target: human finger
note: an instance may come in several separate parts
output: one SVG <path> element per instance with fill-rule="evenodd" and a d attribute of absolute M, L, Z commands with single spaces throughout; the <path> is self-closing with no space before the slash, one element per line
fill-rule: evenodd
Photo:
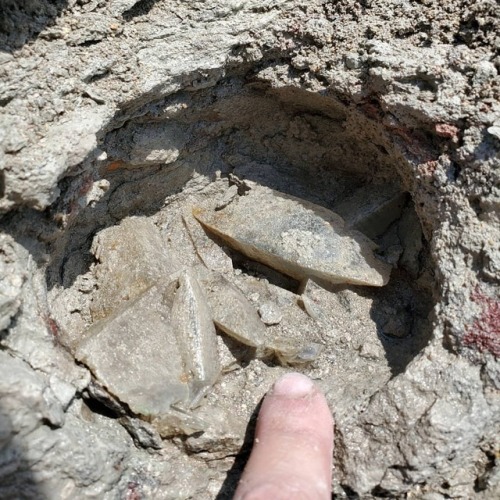
<path fill-rule="evenodd" d="M 260 410 L 257 422 L 254 446 L 250 457 L 235 495 L 235 500 L 329 499 L 331 495 L 331 477 L 333 442 L 333 419 L 324 396 L 309 378 L 297 373 L 289 373 L 279 379 L 265 397 Z"/>

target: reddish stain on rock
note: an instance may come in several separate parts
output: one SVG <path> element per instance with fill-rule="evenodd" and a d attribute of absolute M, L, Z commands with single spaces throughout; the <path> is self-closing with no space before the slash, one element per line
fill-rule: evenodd
<path fill-rule="evenodd" d="M 459 128 L 453 125 L 444 123 L 440 123 L 435 125 L 435 130 L 437 135 L 441 137 L 450 139 L 454 142 L 458 141 L 459 132 Z"/>
<path fill-rule="evenodd" d="M 438 169 L 439 165 L 438 161 L 434 160 L 430 160 L 430 161 L 425 162 L 418 165 L 418 173 L 427 178 L 432 178 L 432 177 L 436 171 Z"/>
<path fill-rule="evenodd" d="M 54 339 L 58 339 L 60 333 L 60 329 L 58 324 L 49 314 L 43 313 L 41 316 L 49 332 L 53 335 Z"/>
<path fill-rule="evenodd" d="M 125 164 L 126 163 L 120 160 L 116 160 L 111 162 L 107 165 L 106 169 L 108 172 L 117 170 L 121 168 L 122 168 Z"/>
<path fill-rule="evenodd" d="M 473 301 L 482 306 L 482 311 L 480 315 L 468 329 L 463 339 L 463 344 L 468 347 L 475 348 L 481 352 L 487 351 L 494 355 L 496 358 L 500 358 L 500 301 L 486 295 L 476 288 L 471 297 Z"/>
<path fill-rule="evenodd" d="M 139 485 L 137 482 L 131 481 L 127 484 L 126 499 L 127 500 L 141 500 L 141 496 L 139 492 Z"/>

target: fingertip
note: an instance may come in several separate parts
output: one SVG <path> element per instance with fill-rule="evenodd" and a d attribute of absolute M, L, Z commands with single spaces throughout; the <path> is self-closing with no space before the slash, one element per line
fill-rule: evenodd
<path fill-rule="evenodd" d="M 294 398 L 300 398 L 312 394 L 315 388 L 313 381 L 308 377 L 299 373 L 293 372 L 284 375 L 276 381 L 271 390 L 268 396 L 276 396 Z"/>
<path fill-rule="evenodd" d="M 299 482 L 285 478 L 277 478 L 272 482 L 266 482 L 251 484 L 243 484 L 234 497 L 234 500 L 318 500 L 330 498 L 330 485 L 325 483 L 320 484 L 311 482 Z"/>
<path fill-rule="evenodd" d="M 255 444 L 245 470 L 235 498 L 249 500 L 261 500 L 273 498 L 306 499 L 312 498 L 325 499 L 330 497 L 333 440 L 333 419 L 325 397 L 311 379 L 299 373 L 289 373 L 278 379 L 265 397 L 260 410 L 257 424 Z"/>
<path fill-rule="evenodd" d="M 323 440 L 330 439 L 333 443 L 333 417 L 324 395 L 310 378 L 300 373 L 292 372 L 285 375 L 278 379 L 265 397 L 260 410 L 258 419 L 257 434 L 265 433 L 269 430 L 273 433 L 275 429 L 290 433 L 308 433 L 321 435 Z"/>

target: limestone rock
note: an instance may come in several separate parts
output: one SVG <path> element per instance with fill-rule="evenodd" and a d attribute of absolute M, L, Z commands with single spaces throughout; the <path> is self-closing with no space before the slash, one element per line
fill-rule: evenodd
<path fill-rule="evenodd" d="M 22 248 L 18 245 L 8 235 L 0 234 L 0 280 L 1 284 L 0 291 L 0 331 L 8 327 L 12 318 L 17 312 L 21 304 L 21 293 L 23 284 L 27 276 L 26 270 L 21 267 L 21 258 L 25 260 L 25 253 Z"/>
<path fill-rule="evenodd" d="M 172 216 L 172 207 L 190 207 L 193 198 L 201 207 L 218 189 L 204 191 L 209 182 L 230 173 L 334 210 L 363 184 L 368 198 L 385 183 L 400 185 L 411 195 L 417 216 L 393 222 L 382 216 L 394 237 L 379 243 L 385 259 L 397 266 L 387 287 L 371 289 L 324 284 L 301 297 L 306 311 L 278 301 L 276 289 L 268 295 L 244 286 L 251 281 L 288 289 L 296 306 L 295 282 L 267 272 L 261 263 L 225 275 L 255 306 L 275 300 L 284 314 L 281 323 L 266 327 L 266 337 L 325 342 L 324 352 L 305 370 L 324 390 L 336 418 L 334 497 L 498 498 L 498 460 L 500 364 L 491 336 L 497 321 L 498 276 L 500 272 L 498 171 L 500 124 L 498 97 L 498 7 L 494 1 L 432 2 L 372 2 L 367 10 L 358 1 L 316 2 L 253 0 L 178 2 L 123 0 L 2 0 L 0 16 L 0 212 L 12 211 L 2 219 L 0 231 L 19 245 L 0 280 L 0 289 L 8 296 L 1 350 L 16 362 L 2 362 L 1 425 L 0 498 L 198 498 L 232 498 L 242 464 L 226 436 L 243 437 L 241 433 L 212 432 L 173 442 L 136 430 L 137 443 L 162 446 L 159 452 L 141 449 L 93 396 L 86 406 L 81 398 L 89 372 L 59 345 L 64 336 L 77 339 L 93 318 L 88 309 L 98 284 L 93 274 L 103 263 L 89 265 L 88 244 L 97 232 L 135 214 L 148 215 L 158 228 Z M 249 422 L 266 390 L 286 369 L 256 360 L 223 375 L 209 392 L 207 404 Z M 381 335 L 380 305 L 397 302 L 402 303 L 413 323 L 410 335 L 398 338 Z M 109 191 L 95 203 L 90 185 L 109 180 Z M 232 191 L 215 206 L 223 213 L 241 198 Z M 224 362 L 232 360 L 229 344 L 217 339 Z M 65 419 L 47 418 L 48 406 L 65 411 Z M 171 250 L 187 250 L 184 240 L 173 238 Z M 108 319 L 121 306 L 110 295 Z M 41 396 L 56 393 L 44 406 Z M 138 166 L 126 169 L 114 159 Z M 91 276 L 83 288 L 76 282 Z M 406 283 L 414 292 L 405 296 Z"/>
<path fill-rule="evenodd" d="M 25 435 L 32 431 L 45 421 L 56 427 L 63 425 L 65 416 L 61 404 L 49 385 L 48 381 L 41 375 L 35 372 L 23 361 L 13 357 L 0 350 L 0 398 L 2 402 L 1 413 L 10 415 L 10 425 L 16 434 Z M 2 418 L 0 426 L 0 434 L 9 434 L 1 430 L 2 426 L 9 423 Z"/>

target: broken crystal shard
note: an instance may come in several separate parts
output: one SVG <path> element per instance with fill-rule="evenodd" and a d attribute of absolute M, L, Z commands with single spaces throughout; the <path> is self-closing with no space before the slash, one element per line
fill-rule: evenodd
<path fill-rule="evenodd" d="M 163 293 L 154 285 L 136 299 L 128 303 L 109 317 L 92 325 L 77 350 L 76 358 L 88 366 L 94 375 L 107 390 L 129 406 L 134 413 L 150 417 L 169 413 L 171 406 L 186 401 L 189 397 L 189 387 L 181 380 L 185 377 L 184 368 L 170 321 L 169 310 L 164 304 Z"/>
<path fill-rule="evenodd" d="M 282 365 L 291 365 L 291 366 L 308 364 L 318 358 L 322 351 L 324 346 L 315 342 L 306 343 L 300 346 L 295 345 L 292 343 L 288 343 L 283 340 L 279 340 L 273 348 L 276 356 Z"/>
<path fill-rule="evenodd" d="M 169 276 L 178 269 L 178 264 L 164 250 L 163 242 L 158 228 L 147 218 L 131 217 L 122 220 L 120 224 L 104 229 L 98 233 L 93 242 L 92 251 L 99 262 L 96 267 L 96 274 L 98 282 L 98 288 L 95 292 L 92 300 L 91 311 L 94 321 L 104 318 L 110 314 L 125 301 L 131 300 L 138 296 L 158 281 L 158 276 Z"/>
<path fill-rule="evenodd" d="M 214 271 L 225 272 L 230 272 L 233 270 L 232 259 L 225 253 L 223 249 L 212 240 L 208 236 L 198 222 L 193 217 L 187 210 L 182 215 L 183 221 L 193 244 L 197 254 L 203 263 L 210 269 Z"/>
<path fill-rule="evenodd" d="M 199 268 L 198 271 L 202 275 L 201 282 L 205 289 L 213 320 L 218 327 L 225 333 L 231 337 L 244 344 L 252 347 L 259 348 L 263 345 L 265 337 L 265 326 L 260 319 L 256 311 L 240 290 L 239 290 L 221 275 Z"/>
<path fill-rule="evenodd" d="M 314 360 L 320 354 L 322 346 L 316 343 L 302 340 L 297 342 L 269 337 L 266 333 L 266 327 L 253 306 L 239 289 L 218 273 L 210 271 L 200 265 L 195 269 L 206 293 L 213 320 L 220 330 L 241 343 L 255 348 L 257 357 L 267 357 L 271 354 L 275 356 L 282 365 L 290 365 L 305 364 Z"/>
<path fill-rule="evenodd" d="M 390 275 L 391 267 L 374 256 L 373 251 L 374 243 L 361 233 L 346 229 L 342 218 L 324 207 L 260 186 L 255 186 L 246 195 L 237 197 L 224 208 L 216 211 L 217 200 L 209 204 L 193 208 L 193 215 L 209 230 L 221 238 L 231 246 L 250 258 L 261 262 L 297 279 L 316 277 L 332 283 L 343 283 L 376 286 L 386 285 Z"/>
<path fill-rule="evenodd" d="M 172 324 L 188 378 L 191 405 L 195 406 L 204 395 L 207 389 L 214 384 L 220 373 L 220 367 L 217 346 L 216 334 L 206 297 L 196 278 L 191 270 L 184 270 L 179 277 L 179 286 L 175 293 L 172 308 Z"/>

